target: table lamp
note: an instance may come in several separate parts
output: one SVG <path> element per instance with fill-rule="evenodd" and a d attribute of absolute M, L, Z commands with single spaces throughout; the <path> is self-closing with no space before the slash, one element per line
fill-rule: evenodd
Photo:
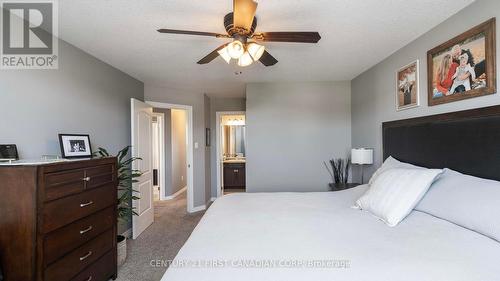
<path fill-rule="evenodd" d="M 356 164 L 361 166 L 361 184 L 365 183 L 364 182 L 364 168 L 363 170 L 364 165 L 374 164 L 373 163 L 373 149 L 365 148 L 355 148 L 351 150 L 351 162 L 352 164 Z"/>

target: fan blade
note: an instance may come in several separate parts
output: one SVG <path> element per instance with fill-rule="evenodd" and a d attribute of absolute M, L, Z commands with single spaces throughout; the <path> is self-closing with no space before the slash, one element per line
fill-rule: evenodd
<path fill-rule="evenodd" d="M 253 35 L 253 39 L 262 41 L 275 42 L 286 42 L 309 43 L 317 43 L 321 38 L 318 32 L 264 32 Z"/>
<path fill-rule="evenodd" d="M 215 33 L 210 32 L 190 31 L 184 30 L 164 29 L 158 29 L 157 31 L 161 33 L 178 34 L 192 35 L 209 36 L 219 38 L 230 38 L 228 35 Z"/>
<path fill-rule="evenodd" d="M 219 55 L 218 51 L 222 49 L 228 45 L 229 44 L 223 44 L 203 58 L 196 63 L 201 64 L 206 64 L 210 62 L 219 56 Z"/>
<path fill-rule="evenodd" d="M 262 64 L 266 66 L 270 66 L 274 65 L 279 61 L 270 54 L 266 51 L 264 51 L 264 52 L 260 59 L 259 60 Z"/>
<path fill-rule="evenodd" d="M 233 0 L 233 23 L 235 27 L 243 28 L 250 32 L 252 25 L 258 4 L 252 0 Z"/>

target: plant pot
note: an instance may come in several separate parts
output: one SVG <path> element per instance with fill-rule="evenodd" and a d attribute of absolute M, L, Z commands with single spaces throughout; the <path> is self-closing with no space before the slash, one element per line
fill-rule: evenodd
<path fill-rule="evenodd" d="M 124 264 L 125 261 L 127 256 L 127 241 L 126 237 L 122 235 L 118 235 L 117 238 L 117 263 L 118 267 L 119 267 Z"/>

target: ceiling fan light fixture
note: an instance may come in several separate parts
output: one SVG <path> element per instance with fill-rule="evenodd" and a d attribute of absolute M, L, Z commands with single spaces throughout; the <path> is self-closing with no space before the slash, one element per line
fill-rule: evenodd
<path fill-rule="evenodd" d="M 252 42 L 247 45 L 247 50 L 249 54 L 250 54 L 254 61 L 258 61 L 262 56 L 265 50 L 265 47 L 256 43 Z"/>
<path fill-rule="evenodd" d="M 228 48 L 227 46 L 222 49 L 216 52 L 220 53 L 219 54 L 221 58 L 222 57 L 226 62 L 228 64 L 230 63 L 231 57 L 228 52 Z"/>
<path fill-rule="evenodd" d="M 253 60 L 249 52 L 244 52 L 244 54 L 239 58 L 238 62 L 238 66 L 245 67 L 251 65 L 253 62 Z"/>
<path fill-rule="evenodd" d="M 241 41 L 237 40 L 235 40 L 227 46 L 227 52 L 231 58 L 238 59 L 244 54 L 245 50 L 243 45 Z"/>

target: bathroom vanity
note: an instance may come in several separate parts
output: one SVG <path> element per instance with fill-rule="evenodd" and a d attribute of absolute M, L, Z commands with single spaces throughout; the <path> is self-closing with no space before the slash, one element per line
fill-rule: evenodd
<path fill-rule="evenodd" d="M 244 189 L 246 185 L 246 181 L 245 164 L 244 160 L 239 162 L 237 161 L 225 161 L 223 165 L 224 188 L 225 190 L 230 189 Z"/>

